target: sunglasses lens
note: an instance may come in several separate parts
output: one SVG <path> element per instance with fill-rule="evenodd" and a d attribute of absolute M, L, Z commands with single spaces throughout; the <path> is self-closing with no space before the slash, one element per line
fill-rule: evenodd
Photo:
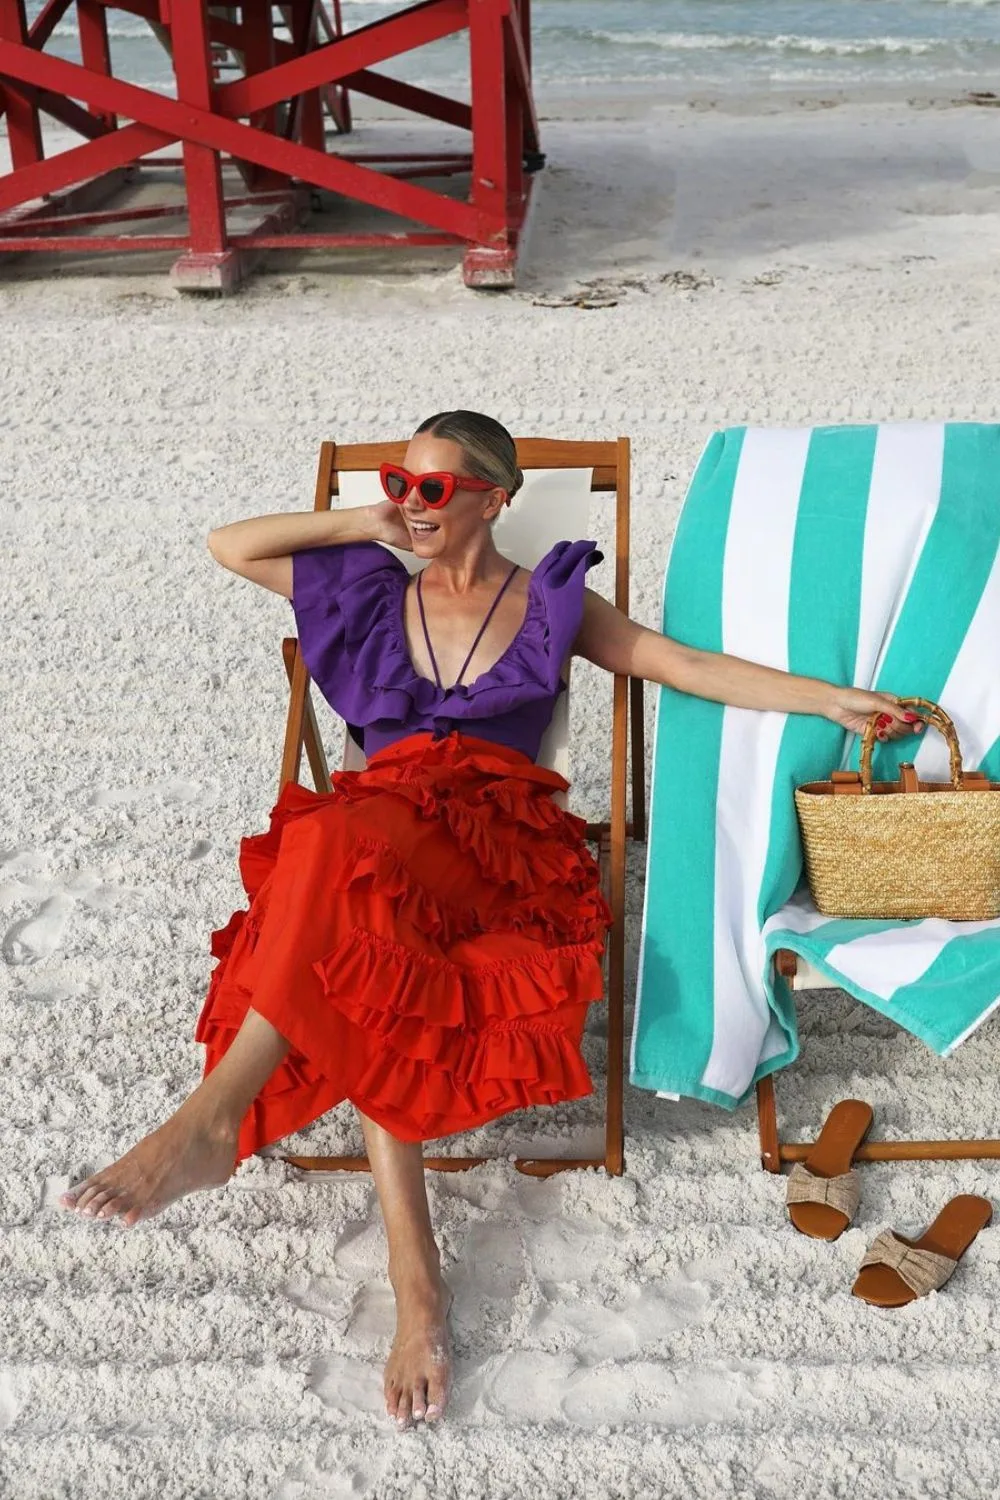
<path fill-rule="evenodd" d="M 403 474 L 396 471 L 390 471 L 385 476 L 385 483 L 389 496 L 395 501 L 402 501 L 406 496 L 408 489 L 408 483 L 406 478 Z"/>
<path fill-rule="evenodd" d="M 444 496 L 444 483 L 438 478 L 424 478 L 419 485 L 419 493 L 426 504 L 433 506 L 440 504 Z"/>

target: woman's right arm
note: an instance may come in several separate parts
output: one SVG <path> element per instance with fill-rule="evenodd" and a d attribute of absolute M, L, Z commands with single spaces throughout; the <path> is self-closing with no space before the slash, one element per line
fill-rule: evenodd
<path fill-rule="evenodd" d="M 238 521 L 212 530 L 207 539 L 210 553 L 222 566 L 264 587 L 291 599 L 293 581 L 292 554 L 305 549 L 365 541 L 380 541 L 409 549 L 409 538 L 396 506 L 386 502 L 374 505 L 304 513 L 276 514 Z"/>

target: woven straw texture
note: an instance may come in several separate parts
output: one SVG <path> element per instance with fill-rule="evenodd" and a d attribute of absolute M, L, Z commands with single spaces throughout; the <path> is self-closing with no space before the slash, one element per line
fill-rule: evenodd
<path fill-rule="evenodd" d="M 941 790 L 908 792 L 871 790 L 871 753 L 876 731 L 873 717 L 862 740 L 862 795 L 854 795 L 798 788 L 795 794 L 809 883 L 815 905 L 823 915 L 856 918 L 887 919 L 936 917 L 953 920 L 992 920 L 1000 915 L 1000 788 L 988 791 Z M 928 709 L 928 722 L 944 732 L 951 748 L 953 785 L 962 786 L 962 764 L 953 724 L 937 705 L 917 699 L 900 701 Z"/>

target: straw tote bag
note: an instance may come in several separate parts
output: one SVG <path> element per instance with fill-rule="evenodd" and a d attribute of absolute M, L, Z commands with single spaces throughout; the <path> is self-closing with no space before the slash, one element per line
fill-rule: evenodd
<path fill-rule="evenodd" d="M 795 789 L 795 800 L 803 842 L 807 876 L 816 908 L 826 916 L 884 919 L 939 917 L 954 920 L 988 920 L 1000 916 L 1000 783 L 990 783 L 983 772 L 965 772 L 955 726 L 940 706 L 921 698 L 905 698 L 899 703 L 922 712 L 926 722 L 944 734 L 950 751 L 950 782 L 920 782 L 912 763 L 901 763 L 899 782 L 872 782 L 871 762 L 879 715 L 873 713 L 862 736 L 860 772 L 833 771 L 829 781 L 810 783 Z"/>

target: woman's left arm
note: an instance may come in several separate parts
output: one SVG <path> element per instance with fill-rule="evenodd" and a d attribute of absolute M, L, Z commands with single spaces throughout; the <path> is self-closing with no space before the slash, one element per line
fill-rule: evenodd
<path fill-rule="evenodd" d="M 688 647 L 658 632 L 640 626 L 590 589 L 586 590 L 583 619 L 573 652 L 609 671 L 666 685 L 677 691 L 735 707 L 821 716 L 860 734 L 872 713 L 881 712 L 889 719 L 880 738 L 894 737 L 923 727 L 917 716 L 907 714 L 892 695 L 834 684 L 766 667 L 732 656 Z"/>

